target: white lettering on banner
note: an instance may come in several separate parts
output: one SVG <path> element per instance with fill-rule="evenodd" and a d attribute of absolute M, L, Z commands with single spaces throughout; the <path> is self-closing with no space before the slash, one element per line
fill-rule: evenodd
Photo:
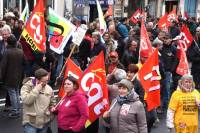
<path fill-rule="evenodd" d="M 152 70 L 152 72 L 150 73 L 145 76 L 144 75 L 144 80 L 146 80 L 150 79 L 152 81 L 156 80 L 160 80 L 160 77 L 159 66 L 153 66 Z M 156 74 L 156 76 L 152 74 L 154 73 L 152 73 L 153 71 L 156 71 L 157 76 Z"/>
<path fill-rule="evenodd" d="M 154 90 L 159 90 L 160 89 L 160 85 L 156 85 L 158 86 L 154 86 L 150 88 L 149 87 L 149 92 L 156 91 Z"/>
<path fill-rule="evenodd" d="M 182 45 L 185 52 L 187 50 L 187 46 L 190 42 L 190 41 L 187 37 L 184 32 L 181 32 L 180 35 L 180 39 L 181 37 L 180 42 Z M 177 48 L 180 49 L 179 45 Z"/>
<path fill-rule="evenodd" d="M 34 36 L 34 40 L 39 44 L 40 44 L 42 39 L 42 35 L 40 35 L 40 18 L 37 14 L 33 14 L 33 16 L 30 22 L 30 27 L 34 30 L 35 30 Z M 36 20 L 38 25 L 34 25 L 33 22 L 35 20 Z"/>
<path fill-rule="evenodd" d="M 102 98 L 102 89 L 99 83 L 92 83 L 90 89 L 88 93 L 89 98 L 88 99 L 88 106 L 92 105 L 94 103 L 101 98 Z M 91 91 L 95 91 L 97 93 L 95 94 L 91 94 Z"/>
<path fill-rule="evenodd" d="M 75 79 L 79 79 L 79 76 L 78 76 L 72 72 L 70 71 L 69 70 L 67 75 L 70 76 L 74 77 Z"/>
<path fill-rule="evenodd" d="M 161 79 L 159 70 L 159 66 L 153 66 L 152 71 L 153 72 L 151 72 L 145 76 L 144 75 L 144 80 L 149 80 L 150 79 L 152 81 L 157 81 Z M 149 92 L 154 91 L 160 89 L 160 85 L 155 85 L 157 86 L 154 86 L 150 88 L 149 87 Z M 153 73 L 154 70 L 156 73 L 156 75 L 154 74 Z"/>
<path fill-rule="evenodd" d="M 83 90 L 87 92 L 88 90 L 88 106 L 90 106 L 99 100 L 103 97 L 103 94 L 101 86 L 99 83 L 93 82 L 92 82 L 90 86 L 86 86 L 87 81 L 91 78 L 92 78 L 92 81 L 94 81 L 94 73 L 88 73 L 86 74 L 85 74 L 81 81 L 81 86 L 83 89 Z M 97 115 L 98 115 L 102 112 L 100 110 L 104 108 L 104 105 L 108 104 L 107 101 L 103 100 L 101 103 L 97 103 L 97 105 L 95 105 L 93 111 L 94 109 L 94 113 Z M 90 94 L 94 92 L 95 92 L 95 94 Z"/>
<path fill-rule="evenodd" d="M 176 18 L 175 14 L 171 14 L 167 16 L 169 17 L 167 19 L 169 22 L 176 19 Z"/>
<path fill-rule="evenodd" d="M 106 106 L 108 103 L 106 99 L 105 98 L 102 102 L 97 104 L 94 108 L 94 112 L 96 115 L 100 115 L 101 113 L 101 109 L 103 109 L 105 104 Z"/>
<path fill-rule="evenodd" d="M 91 87 L 86 86 L 86 84 L 88 80 L 88 79 L 92 78 L 92 82 L 94 79 L 94 73 L 89 73 L 85 74 L 81 81 L 81 86 L 85 92 L 88 92 L 90 88 Z"/>

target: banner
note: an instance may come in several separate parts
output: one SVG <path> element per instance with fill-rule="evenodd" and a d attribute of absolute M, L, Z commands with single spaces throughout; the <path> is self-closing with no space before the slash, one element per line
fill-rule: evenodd
<path fill-rule="evenodd" d="M 28 20 L 22 33 L 22 37 L 25 38 L 26 42 L 30 45 L 31 49 L 34 51 L 46 52 L 46 44 L 45 46 L 46 40 L 45 22 L 44 13 L 44 5 L 43 0 L 38 0 L 38 1 L 31 15 Z"/>
<path fill-rule="evenodd" d="M 143 11 L 142 11 L 139 9 L 137 9 L 136 12 L 135 11 L 131 17 L 130 16 L 130 21 L 134 23 L 135 24 L 139 21 L 140 21 L 141 18 L 145 16 Z"/>
<path fill-rule="evenodd" d="M 180 55 L 180 60 L 176 70 L 176 73 L 182 76 L 186 74 L 189 74 L 189 66 L 185 51 L 183 47 L 180 42 L 179 40 Z"/>
<path fill-rule="evenodd" d="M 147 105 L 147 110 L 150 111 L 155 108 L 159 106 L 160 106 L 160 78 L 161 80 L 159 69 L 158 54 L 158 50 L 156 47 L 156 49 L 153 53 L 147 60 L 143 65 L 141 69 L 138 71 L 138 75 L 140 82 L 144 89 L 147 95 L 146 101 Z"/>
<path fill-rule="evenodd" d="M 141 35 L 140 42 L 139 57 L 139 62 L 140 60 L 141 53 L 143 53 L 143 55 L 146 54 L 145 56 L 148 57 L 152 54 L 153 50 L 150 40 L 148 36 L 146 28 L 144 24 L 144 20 L 142 18 L 141 27 L 140 37 Z"/>
<path fill-rule="evenodd" d="M 69 21 L 63 17 L 60 16 L 55 13 L 52 8 L 49 8 L 49 14 L 48 18 L 49 24 L 49 35 L 50 45 L 50 49 L 54 51 L 59 54 L 60 54 L 64 51 L 63 50 L 69 39 L 72 35 L 76 29 L 76 26 L 74 25 Z"/>
<path fill-rule="evenodd" d="M 88 119 L 85 126 L 87 127 L 98 118 L 107 110 L 109 109 L 108 93 L 106 79 L 105 65 L 104 58 L 103 50 L 93 61 L 89 66 L 84 72 L 82 76 L 79 81 L 80 81 L 80 89 L 87 94 L 88 98 L 89 117 L 89 121 Z"/>
<path fill-rule="evenodd" d="M 68 76 L 72 76 L 77 79 L 79 79 L 81 76 L 83 72 L 82 71 L 70 58 L 66 61 L 68 62 L 64 64 L 66 64 L 65 74 L 64 72 L 64 78 L 66 78 Z M 62 84 L 60 89 L 59 90 L 58 96 L 61 97 L 63 97 L 65 94 L 63 86 L 63 84 Z"/>

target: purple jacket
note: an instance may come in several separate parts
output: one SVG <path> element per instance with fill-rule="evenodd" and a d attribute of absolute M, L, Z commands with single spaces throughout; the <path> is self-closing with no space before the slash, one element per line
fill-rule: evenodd
<path fill-rule="evenodd" d="M 87 101 L 85 97 L 80 93 L 76 91 L 73 94 L 69 96 L 65 96 L 65 98 L 61 102 L 57 109 L 58 113 L 57 122 L 58 120 L 58 128 L 65 130 L 70 130 L 70 129 L 74 132 L 79 132 L 85 128 L 85 123 L 88 118 L 89 118 L 89 114 L 88 110 Z"/>

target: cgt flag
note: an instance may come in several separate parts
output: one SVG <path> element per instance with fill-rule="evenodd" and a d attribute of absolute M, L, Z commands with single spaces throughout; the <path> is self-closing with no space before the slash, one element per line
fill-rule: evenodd
<path fill-rule="evenodd" d="M 156 48 L 152 55 L 149 57 L 140 70 L 139 69 L 138 75 L 140 82 L 144 89 L 147 95 L 146 101 L 147 105 L 147 110 L 150 111 L 155 108 L 159 106 L 160 106 L 160 74 L 159 70 L 158 55 L 158 49 Z"/>
<path fill-rule="evenodd" d="M 80 81 L 80 89 L 87 94 L 88 98 L 89 117 L 89 121 L 88 119 L 85 126 L 87 127 L 98 118 L 107 110 L 109 109 L 108 93 L 106 79 L 104 56 L 103 51 L 94 59 L 94 60 L 84 72 L 82 76 L 79 81 Z"/>
<path fill-rule="evenodd" d="M 66 78 L 68 76 L 72 76 L 78 80 L 81 76 L 83 72 L 82 71 L 70 58 L 66 61 L 68 62 L 64 64 L 66 64 L 65 74 L 64 72 L 64 78 Z M 61 97 L 63 97 L 65 95 L 63 85 L 63 84 L 62 82 L 61 88 L 59 90 L 58 96 Z"/>
<path fill-rule="evenodd" d="M 143 57 L 144 56 L 148 57 L 152 54 L 153 50 L 150 40 L 148 36 L 146 28 L 144 24 L 144 20 L 142 18 L 141 27 L 141 32 L 139 33 L 141 33 L 140 37 L 141 35 L 140 42 L 139 56 L 139 60 L 140 62 L 140 57 L 143 53 Z"/>
<path fill-rule="evenodd" d="M 46 52 L 46 44 L 45 46 L 46 40 L 45 24 L 44 11 L 44 5 L 43 0 L 38 0 L 38 1 L 31 15 L 28 20 L 22 33 L 22 37 L 25 38 L 26 42 L 30 45 L 31 49 L 34 51 Z"/>
<path fill-rule="evenodd" d="M 139 9 L 137 9 L 133 14 L 130 19 L 130 21 L 134 23 L 135 24 L 143 17 L 145 16 L 143 11 L 142 11 Z"/>
<path fill-rule="evenodd" d="M 189 66 L 185 51 L 183 47 L 180 42 L 179 40 L 180 55 L 180 59 L 178 67 L 177 65 L 176 73 L 182 76 L 186 74 L 189 74 Z"/>

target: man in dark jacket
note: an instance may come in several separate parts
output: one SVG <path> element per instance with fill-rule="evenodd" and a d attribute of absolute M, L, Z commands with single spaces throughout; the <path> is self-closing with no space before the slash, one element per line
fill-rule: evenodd
<path fill-rule="evenodd" d="M 8 37 L 7 42 L 8 44 L 7 49 L 4 54 L 2 60 L 0 64 L 1 72 L 0 78 L 2 79 L 4 83 L 10 97 L 11 104 L 12 108 L 12 110 L 9 114 L 9 117 L 18 117 L 19 115 L 20 102 L 19 99 L 19 86 L 21 83 L 23 76 L 24 62 L 24 58 L 23 51 L 20 49 L 16 48 L 17 44 L 17 41 L 14 35 L 10 35 L 12 36 Z"/>
<path fill-rule="evenodd" d="M 193 76 L 195 84 L 195 88 L 199 90 L 200 90 L 200 69 L 199 65 L 200 61 L 200 27 L 197 27 L 196 30 L 196 35 L 194 40 L 189 48 L 188 47 L 187 54 L 188 60 L 190 61 L 192 65 L 191 69 L 191 73 Z"/>

